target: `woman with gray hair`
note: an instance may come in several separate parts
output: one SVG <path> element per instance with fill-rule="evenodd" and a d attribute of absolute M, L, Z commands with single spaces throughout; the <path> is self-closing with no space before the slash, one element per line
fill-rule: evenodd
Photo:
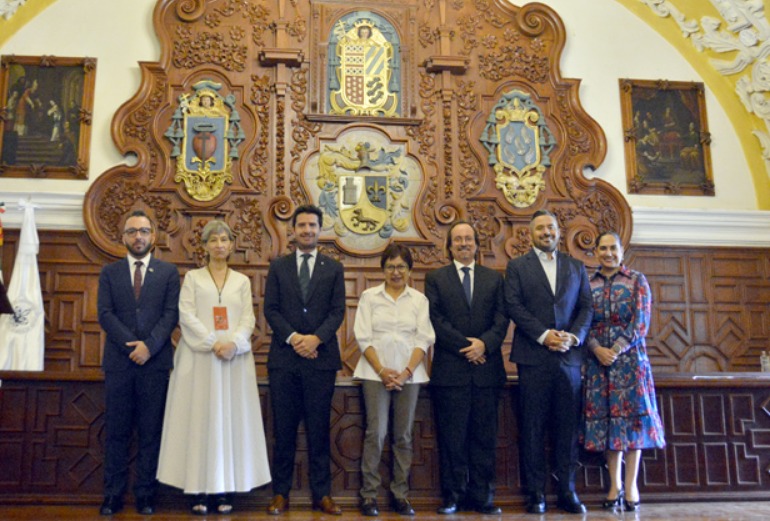
<path fill-rule="evenodd" d="M 224 515 L 232 512 L 232 492 L 247 492 L 270 481 L 270 476 L 251 340 L 255 322 L 250 279 L 228 267 L 228 259 L 234 247 L 234 236 L 224 221 L 212 220 L 203 228 L 202 237 L 207 262 L 205 267 L 189 271 L 185 276 L 179 302 L 181 337 L 177 346 L 166 406 L 158 474 L 159 481 L 184 490 L 188 494 L 194 494 L 192 514 L 207 515 L 210 509 Z"/>

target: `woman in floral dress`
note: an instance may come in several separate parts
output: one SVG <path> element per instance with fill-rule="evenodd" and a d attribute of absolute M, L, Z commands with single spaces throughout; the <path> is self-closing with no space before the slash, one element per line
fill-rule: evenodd
<path fill-rule="evenodd" d="M 585 402 L 583 443 L 587 451 L 606 451 L 610 477 L 610 489 L 603 506 L 608 509 L 624 505 L 627 510 L 636 510 L 639 503 L 637 479 L 642 449 L 665 447 L 664 431 L 657 409 L 652 373 L 646 349 L 645 339 L 650 321 L 651 298 L 649 285 L 643 274 L 623 266 L 623 248 L 617 233 L 605 232 L 598 237 L 595 250 L 600 267 L 591 279 L 594 315 L 587 345 L 591 353 L 587 356 L 585 376 Z M 621 464 L 625 459 L 625 479 L 621 482 Z"/>

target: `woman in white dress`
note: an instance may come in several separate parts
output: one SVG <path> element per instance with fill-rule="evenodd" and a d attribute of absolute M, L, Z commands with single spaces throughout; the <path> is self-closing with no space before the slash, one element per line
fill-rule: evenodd
<path fill-rule="evenodd" d="M 189 271 L 185 277 L 180 296 L 180 324 L 182 333 L 175 354 L 174 369 L 171 374 L 160 453 L 158 476 L 160 482 L 182 489 L 188 494 L 194 494 L 192 513 L 205 516 L 211 508 L 224 515 L 232 511 L 232 493 L 249 491 L 270 481 L 270 476 L 251 340 L 255 324 L 250 279 L 228 267 L 228 258 L 233 248 L 233 233 L 224 221 L 212 220 L 203 228 L 202 239 L 207 257 L 207 267 Z"/>

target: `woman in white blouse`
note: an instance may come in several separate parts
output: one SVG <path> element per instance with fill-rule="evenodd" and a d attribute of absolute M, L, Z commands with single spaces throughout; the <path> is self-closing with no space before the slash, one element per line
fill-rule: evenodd
<path fill-rule="evenodd" d="M 376 497 L 381 480 L 379 469 L 384 441 L 388 430 L 389 410 L 393 407 L 393 432 L 392 436 L 393 474 L 390 486 L 394 510 L 401 515 L 413 515 L 414 511 L 408 500 L 408 479 L 412 458 L 412 428 L 420 387 L 429 380 L 424 361 L 427 351 L 434 341 L 435 334 L 429 318 L 429 307 L 427 299 L 422 293 L 408 286 L 413 261 L 409 248 L 396 244 L 390 244 L 383 253 L 380 262 L 386 282 L 362 292 L 355 319 L 354 333 L 362 354 L 354 374 L 355 378 L 361 379 L 367 419 L 362 458 L 361 510 L 364 515 L 376 517 L 379 513 Z"/>
<path fill-rule="evenodd" d="M 194 494 L 192 514 L 206 516 L 212 509 L 223 515 L 232 512 L 232 492 L 247 492 L 270 481 L 270 476 L 251 340 L 255 322 L 250 278 L 229 268 L 228 259 L 233 249 L 234 237 L 228 225 L 222 221 L 212 219 L 203 229 L 202 240 L 207 259 L 206 267 L 187 272 L 179 297 L 181 337 L 177 346 L 166 406 L 159 461 L 158 480 L 183 490 L 186 494 Z"/>

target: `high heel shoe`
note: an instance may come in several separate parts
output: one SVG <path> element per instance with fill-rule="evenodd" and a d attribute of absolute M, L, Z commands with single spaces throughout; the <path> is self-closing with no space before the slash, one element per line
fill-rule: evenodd
<path fill-rule="evenodd" d="M 608 510 L 620 507 L 623 504 L 624 492 L 622 489 L 618 491 L 616 498 L 612 499 L 606 499 L 602 504 L 602 508 Z"/>
<path fill-rule="evenodd" d="M 626 500 L 625 499 L 624 504 L 625 511 L 632 512 L 633 512 L 637 511 L 640 503 L 639 501 L 630 501 Z"/>

